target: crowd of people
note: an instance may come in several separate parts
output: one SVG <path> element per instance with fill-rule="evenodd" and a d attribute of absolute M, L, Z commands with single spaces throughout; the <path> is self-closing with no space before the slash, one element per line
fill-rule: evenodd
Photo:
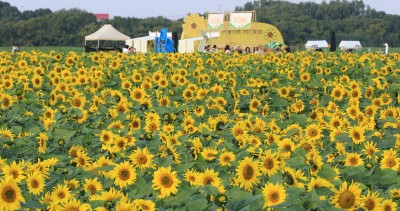
<path fill-rule="evenodd" d="M 285 53 L 291 52 L 290 46 L 286 44 L 282 45 L 278 45 L 275 49 L 269 48 L 267 48 L 263 45 L 256 46 L 252 47 L 244 47 L 238 46 L 232 47 L 234 46 L 227 45 L 223 48 L 219 46 L 215 45 L 212 46 L 210 45 L 205 46 L 204 51 L 205 52 L 216 52 L 218 51 L 227 54 L 236 52 L 240 54 L 265 54 L 269 52 L 276 52 L 274 53 L 287 52 Z"/>

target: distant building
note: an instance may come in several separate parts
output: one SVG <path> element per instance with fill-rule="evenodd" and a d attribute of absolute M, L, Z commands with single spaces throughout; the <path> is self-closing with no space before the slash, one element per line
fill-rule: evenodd
<path fill-rule="evenodd" d="M 108 14 L 102 13 L 104 14 L 92 14 L 95 15 L 96 19 L 96 21 L 109 20 L 109 14 Z"/>

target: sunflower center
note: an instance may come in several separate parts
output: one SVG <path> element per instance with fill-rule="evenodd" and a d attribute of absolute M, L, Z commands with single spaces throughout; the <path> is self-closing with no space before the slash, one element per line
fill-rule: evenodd
<path fill-rule="evenodd" d="M 139 126 L 139 125 L 138 121 L 133 121 L 132 124 L 133 128 L 138 128 Z"/>
<path fill-rule="evenodd" d="M 79 159 L 79 164 L 83 166 L 87 163 L 86 162 L 85 158 L 81 157 Z"/>
<path fill-rule="evenodd" d="M 357 158 L 353 157 L 350 159 L 350 164 L 352 165 L 356 165 L 358 160 Z"/>
<path fill-rule="evenodd" d="M 80 99 L 74 99 L 73 104 L 75 107 L 80 107 L 82 103 Z"/>
<path fill-rule="evenodd" d="M 79 208 L 75 207 L 68 207 L 63 210 L 67 211 L 79 211 Z"/>
<path fill-rule="evenodd" d="M 365 206 L 367 210 L 373 210 L 375 207 L 375 201 L 371 199 L 367 199 L 365 203 Z"/>
<path fill-rule="evenodd" d="M 39 182 L 35 179 L 34 178 L 31 182 L 32 189 L 33 188 L 38 188 L 39 186 Z"/>
<path fill-rule="evenodd" d="M 395 166 L 396 162 L 393 158 L 389 158 L 390 159 L 387 159 L 386 164 L 389 168 L 393 168 L 391 167 Z"/>
<path fill-rule="evenodd" d="M 355 195 L 350 191 L 346 190 L 341 194 L 339 198 L 339 202 L 338 202 L 340 207 L 345 209 L 349 209 L 350 208 L 354 205 L 355 201 Z"/>
<path fill-rule="evenodd" d="M 122 171 L 121 169 L 119 176 L 120 174 L 120 179 L 126 181 L 124 180 L 128 180 L 130 177 L 130 172 L 128 170 L 124 169 Z"/>
<path fill-rule="evenodd" d="M 314 137 L 318 135 L 318 131 L 315 129 L 311 129 L 309 132 L 310 137 Z"/>
<path fill-rule="evenodd" d="M 172 178 L 168 175 L 164 175 L 161 180 L 161 183 L 163 187 L 167 188 L 171 187 L 173 183 Z"/>
<path fill-rule="evenodd" d="M 302 145 L 303 148 L 307 153 L 310 149 L 311 151 L 312 146 L 310 144 L 306 143 Z"/>
<path fill-rule="evenodd" d="M 3 102 L 2 102 L 5 107 L 9 106 L 10 104 L 10 99 L 6 98 L 3 98 Z"/>
<path fill-rule="evenodd" d="M 147 157 L 145 156 L 140 156 L 138 159 L 138 163 L 141 164 L 146 164 L 147 162 Z"/>
<path fill-rule="evenodd" d="M 269 170 L 273 168 L 274 167 L 274 163 L 273 159 L 266 159 L 264 162 L 264 164 L 265 168 Z"/>
<path fill-rule="evenodd" d="M 360 140 L 361 136 L 359 132 L 355 132 L 354 131 L 353 136 L 356 140 Z"/>
<path fill-rule="evenodd" d="M 335 91 L 334 94 L 334 96 L 338 98 L 339 97 L 341 96 L 341 91 Z"/>
<path fill-rule="evenodd" d="M 291 151 L 291 146 L 290 145 L 287 145 L 284 147 L 285 151 L 289 152 L 287 151 Z"/>
<path fill-rule="evenodd" d="M 279 194 L 275 192 L 270 195 L 271 202 L 275 203 L 275 202 L 279 201 Z"/>
<path fill-rule="evenodd" d="M 246 180 L 249 180 L 253 178 L 254 174 L 254 170 L 252 166 L 248 165 L 246 165 L 243 170 L 243 175 Z"/>
<path fill-rule="evenodd" d="M 156 131 L 157 129 L 157 125 L 154 123 L 152 123 L 152 125 L 151 123 L 149 127 L 151 131 Z"/>
<path fill-rule="evenodd" d="M 95 186 L 93 185 L 89 185 L 88 189 L 91 193 L 92 195 L 96 193 L 97 190 Z"/>
<path fill-rule="evenodd" d="M 135 99 L 141 99 L 142 95 L 140 92 L 136 92 L 134 95 Z"/>
<path fill-rule="evenodd" d="M 58 198 L 61 199 L 65 198 L 65 193 L 64 192 L 60 192 L 58 193 L 57 194 Z"/>
<path fill-rule="evenodd" d="M 18 178 L 19 174 L 17 171 L 13 170 L 12 169 L 11 174 L 12 174 L 14 179 Z"/>
<path fill-rule="evenodd" d="M 204 180 L 204 184 L 211 184 L 213 181 L 213 179 L 209 177 L 206 177 Z"/>
<path fill-rule="evenodd" d="M 6 186 L 3 190 L 2 195 L 3 202 L 4 201 L 8 203 L 11 203 L 15 201 L 16 199 L 16 194 L 15 190 L 11 187 L 10 186 Z"/>

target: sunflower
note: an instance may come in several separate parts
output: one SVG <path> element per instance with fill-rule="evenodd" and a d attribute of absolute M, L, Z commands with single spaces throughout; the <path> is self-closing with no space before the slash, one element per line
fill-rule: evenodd
<path fill-rule="evenodd" d="M 309 81 L 311 77 L 310 78 L 310 73 L 306 72 L 307 73 L 302 73 L 300 76 L 301 81 L 304 82 L 308 82 Z"/>
<path fill-rule="evenodd" d="M 277 143 L 282 152 L 287 156 L 290 156 L 291 152 L 295 151 L 297 147 L 296 146 L 292 140 L 288 138 L 285 138 L 283 139 Z"/>
<path fill-rule="evenodd" d="M 1 103 L 1 108 L 4 108 L 12 106 L 14 103 L 13 97 L 10 95 L 6 93 L 2 93 L 1 95 L 1 99 L 2 105 Z"/>
<path fill-rule="evenodd" d="M 13 141 L 15 136 L 13 132 L 11 130 L 3 128 L 1 128 L 0 131 L 0 138 L 6 138 L 4 139 L 8 138 L 11 140 L 9 141 Z"/>
<path fill-rule="evenodd" d="M 21 191 L 17 184 L 17 182 L 11 177 L 6 177 L 6 178 L 0 181 L 0 210 L 17 210 L 21 208 L 21 203 L 25 203 L 25 198 L 21 195 Z"/>
<path fill-rule="evenodd" d="M 162 96 L 158 101 L 159 106 L 169 106 L 171 101 L 170 100 L 168 96 Z"/>
<path fill-rule="evenodd" d="M 78 153 L 79 152 L 83 150 L 84 149 L 83 147 L 78 145 L 79 146 L 72 146 L 69 150 L 69 154 L 68 152 L 69 157 L 74 158 L 76 158 Z"/>
<path fill-rule="evenodd" d="M 349 153 L 346 155 L 345 162 L 345 166 L 360 166 L 364 164 L 364 163 L 363 159 L 362 159 L 360 154 L 356 153 Z"/>
<path fill-rule="evenodd" d="M 383 152 L 383 156 L 381 160 L 381 169 L 383 169 L 390 168 L 396 171 L 399 170 L 400 164 L 400 158 L 397 157 L 397 150 L 393 149 L 388 149 L 390 150 L 384 150 Z"/>
<path fill-rule="evenodd" d="M 115 179 L 114 184 L 120 186 L 118 187 L 122 188 L 126 187 L 132 184 L 136 181 L 137 175 L 135 170 L 133 166 L 127 162 L 126 161 L 124 162 L 116 165 L 116 166 L 113 171 L 112 176 Z"/>
<path fill-rule="evenodd" d="M 266 143 L 270 145 L 271 144 L 280 142 L 280 137 L 279 135 L 272 132 L 269 132 L 265 133 L 265 140 L 266 138 L 265 143 Z"/>
<path fill-rule="evenodd" d="M 182 97 L 187 101 L 193 100 L 194 98 L 194 93 L 190 88 L 189 90 L 188 88 L 184 90 L 182 94 Z"/>
<path fill-rule="evenodd" d="M 372 159 L 375 154 L 376 153 L 380 150 L 376 147 L 376 143 L 374 143 L 371 141 L 364 143 L 364 149 L 361 151 L 367 155 L 365 156 L 369 159 Z"/>
<path fill-rule="evenodd" d="M 43 78 L 42 77 L 38 75 L 34 75 L 32 78 L 32 81 L 33 87 L 38 89 L 42 87 Z"/>
<path fill-rule="evenodd" d="M 94 179 L 89 179 L 85 178 L 83 187 L 86 192 L 90 192 L 91 195 L 93 195 L 97 193 L 98 192 L 103 190 L 102 184 L 98 181 L 96 180 L 99 178 L 95 177 Z"/>
<path fill-rule="evenodd" d="M 309 191 L 313 191 L 311 190 L 314 189 L 324 187 L 331 188 L 332 186 L 332 184 L 326 179 L 319 177 L 312 177 L 311 180 L 307 186 L 307 190 Z"/>
<path fill-rule="evenodd" d="M 38 149 L 39 153 L 43 153 L 42 154 L 46 153 L 47 145 L 48 136 L 45 134 L 47 133 L 41 132 L 37 138 L 38 142 Z"/>
<path fill-rule="evenodd" d="M 236 157 L 234 153 L 229 151 L 230 152 L 225 152 L 220 155 L 219 158 L 219 162 L 221 166 L 231 166 L 231 162 L 233 162 L 234 161 Z"/>
<path fill-rule="evenodd" d="M 382 210 L 381 208 L 381 210 L 388 211 L 396 211 L 398 206 L 398 204 L 396 202 L 389 199 L 387 199 L 383 201 L 381 205 Z"/>
<path fill-rule="evenodd" d="M 355 210 L 359 208 L 362 204 L 362 201 L 360 196 L 362 191 L 358 183 L 351 183 L 348 187 L 347 181 L 344 181 L 340 187 L 340 189 L 338 189 L 334 190 L 335 195 L 332 197 L 332 201 L 331 202 L 335 207 L 350 210 Z"/>
<path fill-rule="evenodd" d="M 14 181 L 18 183 L 25 179 L 25 173 L 23 170 L 25 163 L 24 162 L 16 163 L 14 160 L 10 165 L 6 165 L 2 167 L 2 174 L 6 176 L 7 177 L 9 176 L 13 178 Z"/>
<path fill-rule="evenodd" d="M 129 128 L 132 130 L 139 130 L 141 127 L 141 119 L 138 117 L 134 116 L 132 117 L 131 118 L 129 124 Z"/>
<path fill-rule="evenodd" d="M 305 107 L 304 102 L 302 100 L 296 99 L 296 102 L 295 103 L 291 105 L 291 111 L 295 113 L 298 113 L 303 111 Z"/>
<path fill-rule="evenodd" d="M 147 95 L 146 91 L 144 89 L 140 88 L 134 88 L 130 93 L 130 97 L 134 100 L 139 101 L 146 97 Z"/>
<path fill-rule="evenodd" d="M 343 88 L 339 87 L 334 87 L 332 91 L 331 96 L 333 99 L 333 100 L 337 101 L 341 101 L 342 100 L 344 95 L 344 91 Z"/>
<path fill-rule="evenodd" d="M 136 204 L 137 210 L 148 211 L 154 211 L 156 210 L 156 206 L 154 202 L 150 200 L 139 199 L 135 199 L 134 202 L 135 206 Z"/>
<path fill-rule="evenodd" d="M 287 194 L 286 195 L 286 191 L 283 185 L 278 183 L 274 185 L 273 183 L 268 182 L 263 189 L 262 192 L 263 197 L 265 202 L 263 208 L 265 208 L 281 204 L 281 203 L 285 202 Z"/>
<path fill-rule="evenodd" d="M 164 89 L 168 87 L 169 83 L 167 78 L 165 77 L 161 77 L 163 78 L 159 78 L 161 79 L 157 82 L 158 86 Z"/>
<path fill-rule="evenodd" d="M 255 98 L 253 98 L 250 102 L 249 107 L 251 112 L 252 111 L 254 113 L 258 112 L 258 109 L 261 105 L 261 101 Z"/>
<path fill-rule="evenodd" d="M 75 95 L 70 101 L 71 106 L 74 108 L 82 108 L 82 110 L 85 105 L 86 101 L 86 97 L 82 95 Z"/>
<path fill-rule="evenodd" d="M 283 88 L 279 88 L 278 91 L 279 96 L 281 96 L 283 98 L 287 99 L 289 98 L 290 90 L 288 87 L 281 87 Z"/>
<path fill-rule="evenodd" d="M 198 106 L 197 107 L 193 109 L 195 115 L 199 117 L 203 117 L 205 113 L 205 110 L 204 106 L 200 105 Z"/>
<path fill-rule="evenodd" d="M 353 105 L 349 107 L 346 110 L 346 112 L 350 118 L 355 120 L 357 116 L 360 112 L 360 110 L 358 106 L 357 105 Z"/>
<path fill-rule="evenodd" d="M 196 181 L 199 175 L 199 171 L 198 173 L 197 171 L 193 169 L 189 169 L 185 171 L 184 176 L 185 180 L 191 185 L 197 185 Z"/>
<path fill-rule="evenodd" d="M 100 141 L 107 145 L 111 145 L 114 142 L 115 136 L 111 131 L 106 130 L 102 130 L 100 136 Z"/>
<path fill-rule="evenodd" d="M 206 160 L 209 161 L 213 161 L 215 159 L 215 155 L 219 153 L 218 152 L 217 149 L 208 147 L 206 149 L 205 147 L 201 153 L 202 157 Z"/>
<path fill-rule="evenodd" d="M 362 202 L 363 206 L 362 208 L 366 209 L 364 210 L 369 210 L 378 211 L 382 210 L 381 204 L 382 198 L 379 198 L 379 192 L 371 192 L 369 189 L 368 192 L 366 196 L 362 196 Z"/>
<path fill-rule="evenodd" d="M 363 127 L 359 126 L 355 126 L 349 129 L 349 134 L 350 138 L 352 138 L 353 143 L 358 144 L 359 144 L 365 141 L 365 134 L 364 136 L 365 129 Z"/>
<path fill-rule="evenodd" d="M 53 188 L 53 190 L 51 194 L 53 199 L 57 202 L 63 202 L 69 200 L 71 198 L 73 198 L 73 194 L 69 191 L 67 185 L 57 184 L 57 186 Z"/>
<path fill-rule="evenodd" d="M 200 186 L 206 185 L 208 184 L 213 186 L 216 187 L 220 186 L 222 182 L 218 175 L 218 172 L 215 172 L 214 169 L 208 169 L 208 168 L 203 172 L 205 173 L 199 173 L 196 179 L 196 184 Z"/>
<path fill-rule="evenodd" d="M 237 122 L 232 128 L 232 132 L 236 139 L 237 138 L 243 136 L 247 136 L 248 131 L 245 127 L 245 125 L 241 122 Z"/>
<path fill-rule="evenodd" d="M 248 157 L 245 157 L 239 164 L 239 165 L 236 169 L 237 176 L 239 185 L 239 187 L 243 188 L 246 190 L 250 191 L 253 189 L 253 185 L 258 183 L 259 181 L 258 177 L 262 175 L 259 171 L 259 166 L 258 168 L 259 162 L 257 161 L 253 161 L 253 159 Z"/>
<path fill-rule="evenodd" d="M 157 131 L 161 129 L 160 126 L 160 121 L 146 121 L 144 128 L 147 134 L 148 133 L 152 133 Z"/>
<path fill-rule="evenodd" d="M 261 166 L 261 171 L 264 175 L 266 174 L 269 176 L 271 176 L 277 173 L 278 172 L 281 161 L 277 158 L 277 154 L 275 153 L 273 153 L 269 150 L 268 149 L 261 157 L 261 163 L 260 168 Z"/>
<path fill-rule="evenodd" d="M 322 130 L 317 124 L 310 124 L 312 125 L 308 125 L 305 130 L 306 134 L 306 138 L 308 138 L 314 141 L 320 140 L 323 137 Z"/>
<path fill-rule="evenodd" d="M 64 211 L 71 210 L 79 210 L 77 211 L 83 210 L 81 211 L 91 210 L 91 206 L 90 205 L 86 203 L 82 203 L 82 202 L 75 198 L 69 198 L 68 200 L 64 201 L 62 201 L 60 205 L 60 209 Z"/>
<path fill-rule="evenodd" d="M 160 191 L 160 195 L 157 197 L 162 198 L 172 195 L 170 194 L 176 194 L 178 191 L 178 187 L 181 182 L 177 177 L 177 172 L 175 171 L 171 171 L 171 166 L 169 166 L 165 168 L 164 167 L 160 167 L 157 171 L 154 172 L 153 178 L 153 184 L 152 186 L 155 191 Z"/>
<path fill-rule="evenodd" d="M 134 166 L 139 168 L 142 170 L 144 169 L 153 167 L 152 158 L 155 156 L 153 155 L 152 155 L 147 148 L 139 149 L 141 148 L 139 148 L 134 151 L 129 157 L 130 161 L 132 162 Z"/>
<path fill-rule="evenodd" d="M 78 167 L 79 166 L 85 169 L 85 168 L 89 167 L 90 163 L 91 163 L 91 159 L 87 154 L 87 152 L 86 152 L 82 150 L 83 151 L 78 151 L 77 153 L 77 157 L 73 159 L 73 163 L 74 161 Z"/>

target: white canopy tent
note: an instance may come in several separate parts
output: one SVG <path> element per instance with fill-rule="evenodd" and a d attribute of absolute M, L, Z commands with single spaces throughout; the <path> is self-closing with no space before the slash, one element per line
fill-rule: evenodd
<path fill-rule="evenodd" d="M 328 44 L 326 40 L 309 40 L 311 41 L 307 41 L 306 45 L 305 43 L 305 48 L 308 49 L 315 49 L 313 50 L 320 48 L 328 48 Z"/>
<path fill-rule="evenodd" d="M 105 25 L 95 32 L 89 35 L 85 36 L 85 44 L 86 46 L 86 41 L 98 41 L 98 48 L 99 46 L 99 41 L 101 40 L 120 41 L 124 41 L 130 39 L 130 37 L 122 33 L 117 30 L 110 24 L 105 24 Z"/>
<path fill-rule="evenodd" d="M 341 49 L 342 50 L 351 50 L 349 49 L 354 50 L 352 49 L 356 50 L 360 50 L 362 49 L 362 45 L 361 45 L 360 41 L 341 41 L 341 44 L 340 42 L 339 46 Z"/>
<path fill-rule="evenodd" d="M 210 38 L 213 38 L 220 37 L 220 32 L 218 31 L 211 31 L 207 32 L 203 32 L 203 36 L 201 37 L 197 37 L 180 40 L 179 39 L 178 52 L 181 53 L 188 53 L 195 52 L 195 42 L 198 41 L 201 43 L 202 41 L 205 46 L 207 40 Z"/>
<path fill-rule="evenodd" d="M 160 32 L 156 31 L 157 32 L 153 32 L 149 31 L 149 35 L 147 36 L 139 37 L 131 39 L 127 39 L 125 42 L 127 46 L 128 45 L 135 48 L 137 52 L 147 53 L 148 40 L 149 41 L 154 41 L 156 37 L 160 36 Z M 167 36 L 168 38 L 172 38 L 172 32 L 167 32 Z"/>

